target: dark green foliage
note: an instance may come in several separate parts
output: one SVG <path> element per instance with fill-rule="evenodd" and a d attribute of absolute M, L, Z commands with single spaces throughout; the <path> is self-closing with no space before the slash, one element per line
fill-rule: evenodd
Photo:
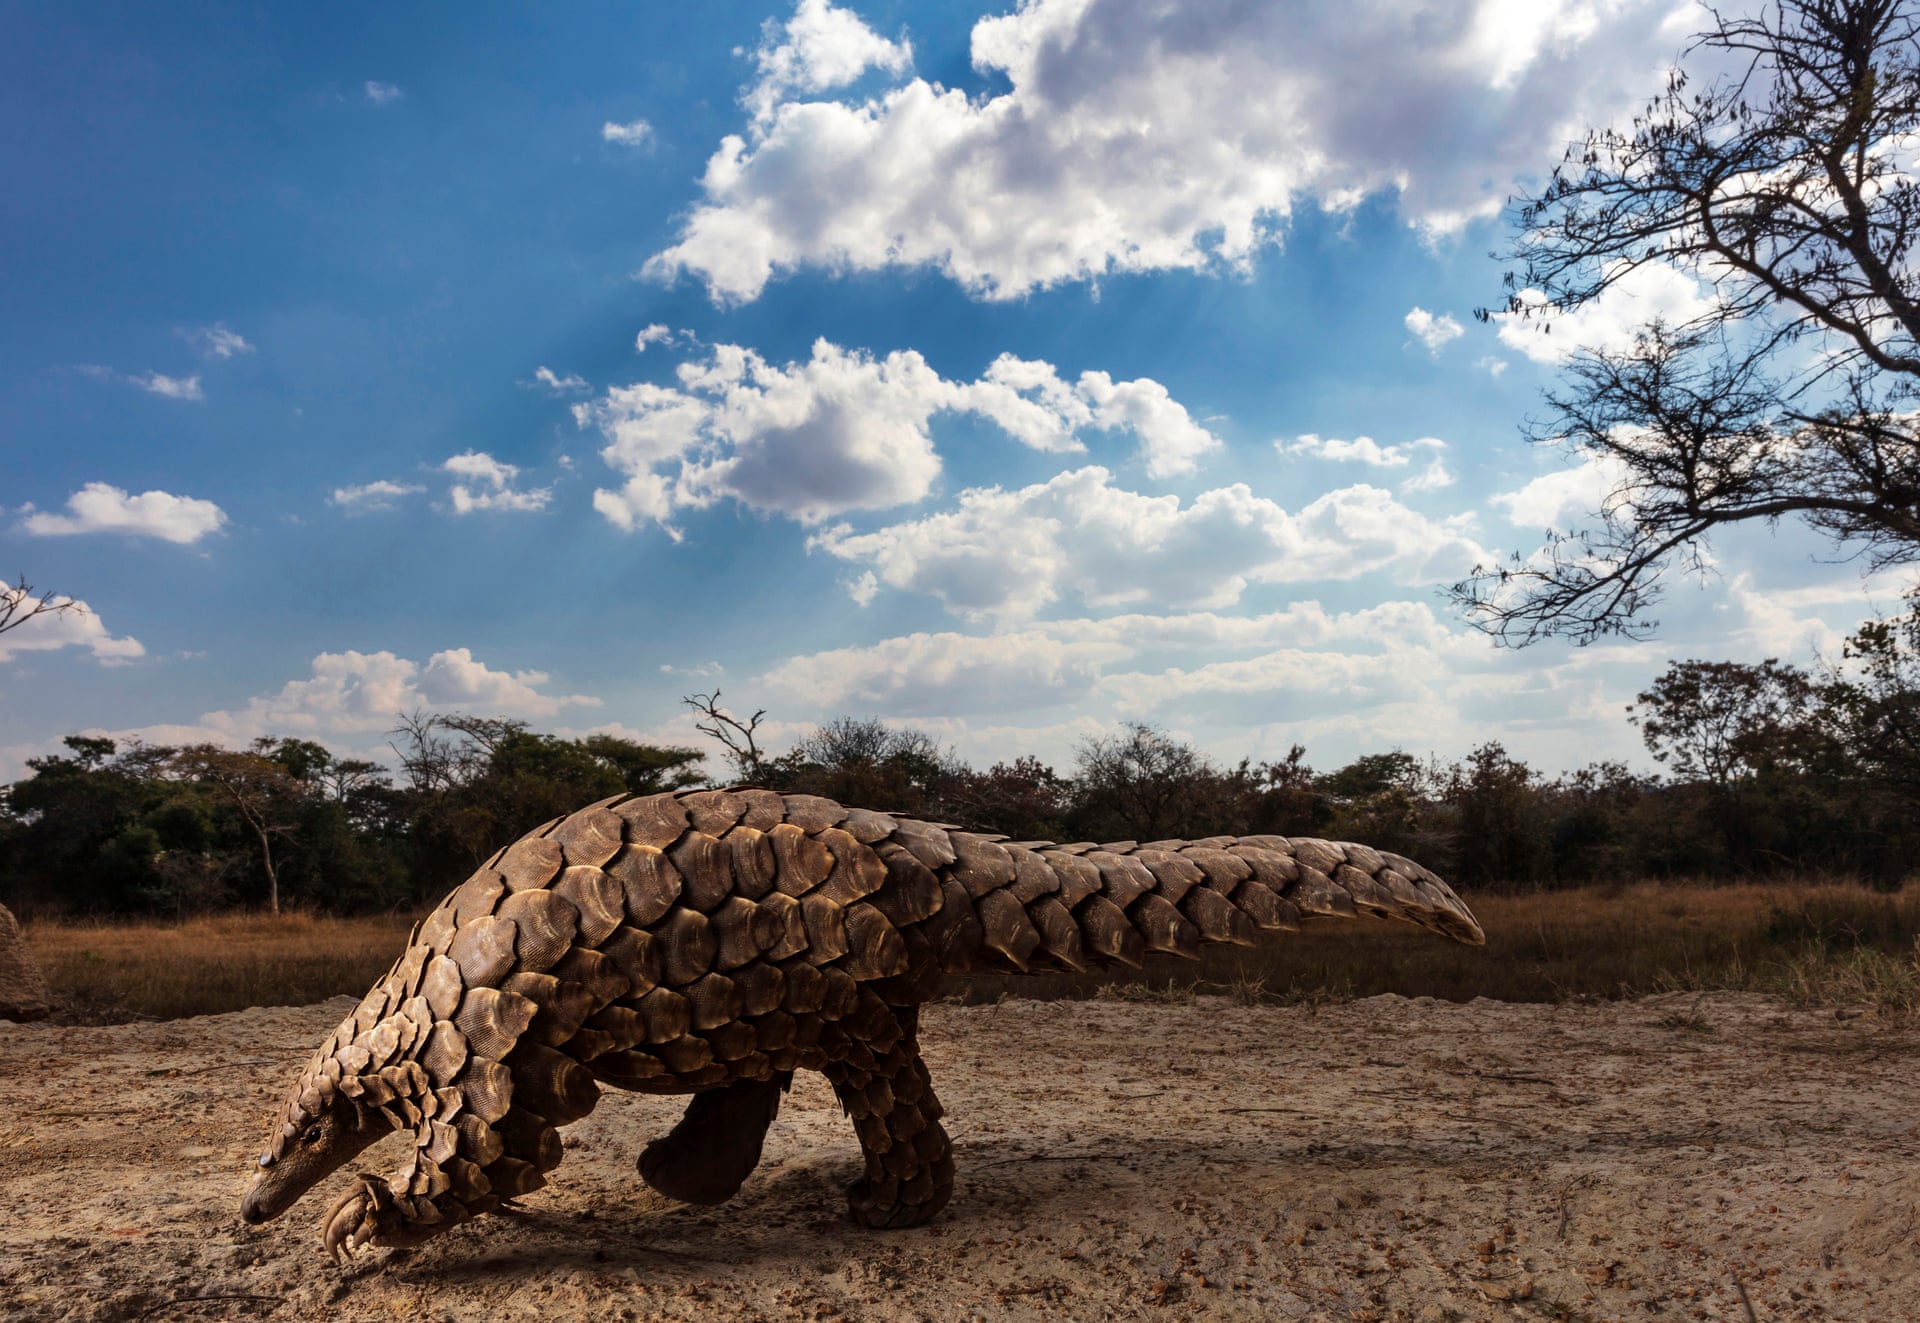
<path fill-rule="evenodd" d="M 1839 659 L 1814 673 L 1771 660 L 1758 664 L 1675 661 L 1629 711 L 1670 780 L 1636 774 L 1620 763 L 1598 763 L 1549 779 L 1489 741 L 1455 764 L 1426 764 L 1398 749 L 1317 774 L 1297 745 L 1281 760 L 1222 767 L 1174 734 L 1140 723 L 1083 744 L 1070 777 L 1028 755 L 976 772 L 926 733 L 862 717 L 831 720 L 779 758 L 735 750 L 732 762 L 760 767 L 762 784 L 1029 839 L 1113 840 L 1263 834 L 1358 840 L 1419 859 L 1471 892 L 1572 887 L 1666 878 L 1863 877 L 1890 889 L 1907 879 L 1920 846 L 1920 594 L 1902 616 L 1864 623 Z M 26 910 L 177 913 L 266 902 L 274 884 L 290 904 L 337 912 L 410 908 L 444 893 L 495 850 L 543 822 L 618 793 L 650 793 L 705 783 L 699 752 L 603 735 L 564 739 L 507 719 L 413 715 L 394 734 L 403 780 L 300 739 L 260 739 L 246 751 L 161 747 L 74 735 L 65 753 L 30 760 L 33 776 L 0 790 L 0 903 Z M 1781 915 L 1818 937 L 1819 916 Z M 760 722 L 751 720 L 709 723 L 737 734 Z"/>
<path fill-rule="evenodd" d="M 458 882 L 484 857 L 530 828 L 590 801 L 625 792 L 646 793 L 700 783 L 698 751 L 647 745 L 603 734 L 574 740 L 530 732 L 519 722 L 454 717 L 422 719 L 407 728 L 402 760 L 412 784 L 398 787 L 375 763 L 337 759 L 319 744 L 297 739 L 261 739 L 244 752 L 205 746 L 177 749 L 76 736 L 65 741 L 71 754 L 29 760 L 34 775 L 0 791 L 0 902 L 20 911 L 183 913 L 268 902 L 270 896 L 316 910 L 347 912 L 410 907 Z"/>
<path fill-rule="evenodd" d="M 878 719 L 841 717 L 828 722 L 785 755 L 765 764 L 767 785 L 786 791 L 820 795 L 848 804 L 923 816 L 941 816 L 957 783 L 967 770 L 954 756 L 922 731 L 891 728 Z"/>

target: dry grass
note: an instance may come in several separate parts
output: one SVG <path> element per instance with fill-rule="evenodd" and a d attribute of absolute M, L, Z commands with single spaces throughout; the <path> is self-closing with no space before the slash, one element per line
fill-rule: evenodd
<path fill-rule="evenodd" d="M 1629 996 L 1676 990 L 1734 989 L 1779 992 L 1810 1003 L 1870 1002 L 1898 1012 L 1920 1009 L 1920 965 L 1916 965 L 1916 937 L 1920 937 L 1920 892 L 1890 896 L 1842 885 L 1704 887 L 1648 884 L 1468 899 L 1489 937 L 1485 948 L 1468 948 L 1403 924 L 1363 920 L 1315 925 L 1297 936 L 1252 948 L 1212 948 L 1200 963 L 1157 959 L 1139 979 L 1116 982 L 1113 973 L 975 978 L 959 993 L 968 1000 L 993 1000 L 1003 995 L 1047 998 L 1116 995 L 1133 997 L 1225 993 L 1246 1001 L 1314 1001 L 1396 993 L 1464 1001 L 1480 996 L 1509 1001 L 1552 1001 Z"/>
<path fill-rule="evenodd" d="M 1320 1001 L 1391 992 L 1456 1000 L 1558 1001 L 1679 990 L 1733 989 L 1772 991 L 1814 1004 L 1869 1003 L 1896 1012 L 1920 1011 L 1920 967 L 1914 958 L 1920 929 L 1920 893 L 1887 896 L 1840 885 L 1699 887 L 1640 885 L 1470 899 L 1490 938 L 1485 948 L 1467 948 L 1405 925 L 1366 921 L 1325 924 L 1257 948 L 1213 948 L 1201 963 L 1158 958 L 1139 979 L 1099 971 L 1083 975 L 983 976 L 961 981 L 953 992 L 969 1002 L 1010 996 L 1048 999 L 1106 995 L 1161 997 L 1220 991 L 1247 1001 Z M 410 924 L 406 917 L 333 919 L 297 915 L 233 915 L 162 924 L 30 923 L 25 934 L 57 994 L 67 999 L 76 1018 L 174 1017 L 277 1004 L 299 1004 L 364 990 L 398 955 Z"/>
<path fill-rule="evenodd" d="M 24 935 L 56 995 L 68 1005 L 70 1018 L 86 1021 L 179 1017 L 224 1012 L 255 1005 L 301 1005 L 344 993 L 358 995 L 390 967 L 406 941 L 411 917 L 327 918 L 301 914 L 232 914 L 173 922 L 107 923 L 36 922 L 24 925 Z"/>

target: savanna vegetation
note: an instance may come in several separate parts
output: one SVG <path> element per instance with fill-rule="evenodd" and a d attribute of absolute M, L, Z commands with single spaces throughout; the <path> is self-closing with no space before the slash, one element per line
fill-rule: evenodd
<path fill-rule="evenodd" d="M 298 737 L 265 737 L 240 750 L 69 737 L 65 752 L 31 760 L 32 775 L 0 790 L 0 901 L 24 916 L 186 916 L 243 908 L 347 915 L 410 911 L 456 884 L 496 848 L 549 819 L 606 796 L 741 780 L 1033 839 L 1128 839 L 1264 833 L 1356 839 L 1418 857 L 1476 896 L 1656 880 L 1743 882 L 1788 878 L 1860 879 L 1886 890 L 1902 885 L 1920 848 L 1920 604 L 1901 616 L 1864 623 L 1839 657 L 1813 671 L 1780 662 L 1674 661 L 1627 711 L 1665 776 L 1603 762 L 1548 776 L 1492 741 L 1449 763 L 1390 749 L 1319 771 L 1298 746 L 1279 759 L 1222 765 L 1168 732 L 1138 724 L 1082 744 L 1073 765 L 1060 770 L 1029 754 L 974 768 L 923 732 L 850 716 L 828 722 L 781 755 L 768 755 L 754 738 L 760 715 L 736 717 L 711 694 L 690 698 L 727 749 L 729 766 L 709 767 L 700 752 L 604 735 L 557 737 L 502 718 L 416 714 L 395 719 L 392 767 L 338 756 Z"/>
<path fill-rule="evenodd" d="M 1028 755 L 976 769 L 921 731 L 839 717 L 777 756 L 758 747 L 759 714 L 735 715 L 712 693 L 688 699 L 728 751 L 725 767 L 709 767 L 700 752 L 601 735 L 567 739 L 501 719 L 417 714 L 396 719 L 392 769 L 293 738 L 262 738 L 244 750 L 163 747 L 75 735 L 0 796 L 0 900 L 22 913 L 51 980 L 84 1012 L 179 1014 L 356 991 L 385 967 L 413 915 L 516 835 L 596 798 L 742 779 L 1030 838 L 1099 840 L 1266 833 L 1360 839 L 1421 858 L 1467 893 L 1491 934 L 1490 950 L 1469 951 L 1398 929 L 1333 924 L 1289 944 L 1215 954 L 1199 967 L 1171 961 L 1140 987 L 1206 987 L 1277 998 L 1378 992 L 1539 999 L 1702 987 L 1762 988 L 1910 1003 L 1920 902 L 1903 893 L 1920 840 L 1920 601 L 1904 615 L 1863 624 L 1840 657 L 1812 671 L 1779 662 L 1674 661 L 1622 716 L 1635 723 L 1663 776 L 1606 762 L 1548 776 L 1491 742 L 1450 763 L 1387 750 L 1320 772 L 1297 746 L 1282 759 L 1222 765 L 1167 732 L 1139 724 L 1084 743 L 1065 770 Z M 1087 995 L 1106 980 L 1089 977 L 974 981 L 960 995 Z"/>

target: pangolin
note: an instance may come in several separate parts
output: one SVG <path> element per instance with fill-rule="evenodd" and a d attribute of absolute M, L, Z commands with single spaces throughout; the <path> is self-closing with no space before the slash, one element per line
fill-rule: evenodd
<path fill-rule="evenodd" d="M 609 798 L 538 828 L 489 859 L 414 928 L 404 953 L 315 1052 L 278 1113 L 241 1208 L 251 1224 L 277 1217 L 315 1184 L 394 1129 L 412 1133 L 409 1161 L 392 1181 L 364 1173 L 321 1221 L 326 1251 L 414 1244 L 539 1189 L 563 1156 L 558 1129 L 588 1114 L 604 1087 L 693 1096 L 680 1123 L 639 1156 L 640 1175 L 670 1198 L 713 1204 L 733 1196 L 752 1170 L 794 1070 L 822 1071 L 853 1121 L 866 1169 L 848 1191 L 852 1219 L 873 1228 L 919 1225 L 948 1202 L 955 1167 L 917 1035 L 918 1010 L 948 973 L 1080 969 L 1114 963 L 1136 968 L 1152 953 L 1194 957 L 1202 943 L 1240 943 L 1326 917 L 1368 915 L 1407 920 L 1469 944 L 1485 940 L 1469 910 L 1439 878 L 1406 858 L 1355 844 L 1265 835 L 1101 844 L 1020 842 L 797 794 L 737 788 Z"/>

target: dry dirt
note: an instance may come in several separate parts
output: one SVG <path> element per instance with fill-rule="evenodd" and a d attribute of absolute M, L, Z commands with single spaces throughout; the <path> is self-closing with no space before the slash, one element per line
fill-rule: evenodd
<path fill-rule="evenodd" d="M 840 1188 L 858 1168 L 853 1136 L 819 1077 L 802 1076 L 770 1138 L 766 1162 L 735 1202 L 715 1210 L 672 1206 L 637 1181 L 634 1155 L 677 1114 L 675 1101 L 611 1095 L 569 1134 L 567 1160 L 521 1215 L 489 1217 L 413 1252 L 378 1251 L 336 1270 L 317 1247 L 313 1223 L 334 1192 L 324 1185 L 281 1221 L 255 1230 L 238 1222 L 237 1202 L 270 1105 L 347 1001 L 153 1024 L 92 1027 L 0 1026 L 0 1317 L 40 1319 L 1332 1319 L 1920 1319 L 1920 1114 L 1913 1105 L 1920 1032 L 1908 1024 L 1790 1007 L 1758 996 L 1715 993 L 1596 1005 L 1452 1004 L 1388 997 L 1323 1008 L 1106 1001 L 929 1007 L 923 1036 L 960 1161 L 955 1201 L 930 1228 L 866 1234 L 842 1221 Z"/>

